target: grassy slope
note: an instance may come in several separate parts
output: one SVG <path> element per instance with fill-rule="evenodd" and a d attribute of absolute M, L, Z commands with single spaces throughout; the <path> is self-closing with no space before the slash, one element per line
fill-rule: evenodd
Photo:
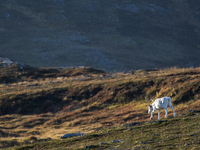
<path fill-rule="evenodd" d="M 200 68 L 195 69 L 191 68 L 179 69 L 175 68 L 163 70 L 156 70 L 152 71 L 144 70 L 139 70 L 132 74 L 126 74 L 122 73 L 110 74 L 89 68 L 71 69 L 61 69 L 35 68 L 27 67 L 24 72 L 16 72 L 17 66 L 6 68 L 1 68 L 1 72 L 0 77 L 8 75 L 14 76 L 12 80 L 1 83 L 0 88 L 1 95 L 0 98 L 0 105 L 1 115 L 0 119 L 1 141 L 1 148 L 17 146 L 23 149 L 65 149 L 66 147 L 75 148 L 83 148 L 87 145 L 95 145 L 98 149 L 119 147 L 120 148 L 143 147 L 150 148 L 173 148 L 182 147 L 188 144 L 193 147 L 198 146 L 198 135 L 199 123 L 198 125 L 199 116 L 190 114 L 187 116 L 178 116 L 192 109 L 199 109 L 199 90 L 200 85 L 199 80 Z M 144 99 L 145 96 L 152 97 L 171 96 L 174 107 L 178 117 L 166 119 L 167 121 L 154 124 L 149 124 L 142 121 L 150 120 L 146 110 L 148 105 Z M 67 133 L 78 133 L 76 132 L 89 133 L 87 136 L 71 138 L 66 140 L 60 140 L 61 136 Z M 132 127 L 135 129 L 125 128 L 123 125 L 132 122 L 139 122 L 143 125 Z M 125 142 L 114 144 L 111 140 L 121 140 Z M 108 145 L 99 146 L 100 142 L 106 142 Z M 164 111 L 161 111 L 161 117 L 164 117 Z M 157 120 L 157 114 L 154 114 L 154 120 Z M 172 115 L 170 108 L 168 116 Z M 173 127 L 175 123 L 177 128 Z M 157 129 L 160 128 L 162 132 Z"/>
<path fill-rule="evenodd" d="M 189 113 L 185 116 L 181 116 L 174 118 L 162 120 L 158 122 L 151 123 L 145 122 L 140 125 L 132 126 L 127 126 L 125 125 L 116 127 L 106 128 L 96 131 L 81 137 L 77 137 L 61 140 L 54 140 L 47 142 L 39 142 L 35 144 L 28 146 L 24 146 L 18 149 L 55 149 L 53 150 L 60 149 L 69 149 L 67 148 L 76 149 L 85 149 L 86 146 L 93 145 L 92 149 L 116 149 L 114 148 L 121 149 L 189 149 L 199 149 L 200 145 L 200 141 L 199 137 L 200 133 L 199 128 L 199 122 L 200 120 L 199 113 Z M 113 140 L 121 140 L 120 142 L 114 143 Z"/>

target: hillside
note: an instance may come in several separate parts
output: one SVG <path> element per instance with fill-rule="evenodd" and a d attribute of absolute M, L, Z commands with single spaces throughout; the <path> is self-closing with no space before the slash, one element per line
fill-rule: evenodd
<path fill-rule="evenodd" d="M 36 1 L 14 0 L 3 0 L 0 5 L 0 45 L 1 49 L 0 54 L 1 57 L 7 57 L 35 67 L 55 67 L 88 66 L 109 72 L 120 71 L 127 71 L 148 68 L 162 68 L 178 66 L 179 67 L 196 67 L 200 66 L 199 60 L 200 22 L 200 2 L 197 0 L 169 0 L 165 1 L 155 0 L 100 0 L 50 0 Z"/>
<path fill-rule="evenodd" d="M 40 68 L 25 66 L 21 71 L 19 64 L 15 64 L 9 67 L 0 66 L 0 76 L 1 80 L 0 89 L 0 137 L 0 148 L 11 149 L 64 149 L 69 148 L 74 149 L 83 148 L 89 145 L 94 145 L 93 149 L 112 149 L 117 147 L 121 148 L 125 147 L 126 149 L 139 147 L 161 149 L 165 147 L 176 149 L 185 147 L 189 149 L 199 147 L 199 113 L 200 101 L 199 96 L 200 84 L 199 80 L 200 74 L 200 68 L 173 68 L 162 70 L 138 70 L 133 73 L 108 73 L 87 67 L 83 68 Z M 145 97 L 152 98 L 162 97 L 163 96 L 168 96 L 172 97 L 172 101 L 177 117 L 172 117 L 172 111 L 169 107 L 168 119 L 164 119 L 164 110 L 160 112 L 163 121 L 155 122 L 157 119 L 157 112 L 155 113 L 152 122 L 148 123 L 150 115 L 146 113 L 148 104 L 145 100 Z M 64 139 L 59 139 L 65 134 L 69 134 L 78 133 L 87 135 Z M 102 141 L 108 144 L 99 145 Z M 111 140 L 121 140 L 116 143 Z M 177 130 L 174 126 L 179 127 Z M 191 112 L 187 111 L 194 110 Z"/>

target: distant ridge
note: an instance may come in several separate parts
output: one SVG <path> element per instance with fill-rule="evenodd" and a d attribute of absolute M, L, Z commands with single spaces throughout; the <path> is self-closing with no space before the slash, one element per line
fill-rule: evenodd
<path fill-rule="evenodd" d="M 76 0 L 51 0 L 35 1 L 13 0 L 3 0 L 0 5 L 0 48 L 0 56 L 12 59 L 31 66 L 38 67 L 59 67 L 86 66 L 110 72 L 117 72 L 153 68 L 162 68 L 178 66 L 179 67 L 199 67 L 200 63 L 199 59 L 200 53 L 199 49 L 200 33 L 200 0 L 184 1 L 179 1 L 169 0 L 165 1 L 155 0 L 139 0 L 135 1 L 125 0 L 84 0 L 80 1 Z"/>

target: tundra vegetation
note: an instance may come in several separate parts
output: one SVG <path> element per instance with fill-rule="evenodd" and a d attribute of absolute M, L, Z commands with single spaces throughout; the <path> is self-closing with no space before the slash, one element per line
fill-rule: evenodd
<path fill-rule="evenodd" d="M 26 66 L 22 69 L 17 64 L 9 67 L 0 67 L 0 149 L 16 149 L 20 150 L 37 149 L 43 150 L 50 149 L 54 150 L 61 149 L 135 149 L 200 149 L 200 116 L 198 111 L 200 103 L 200 68 L 174 68 L 146 70 L 137 70 L 132 73 L 107 73 L 103 71 L 86 67 L 80 68 L 37 68 Z M 150 99 L 152 95 L 156 98 L 166 96 L 170 96 L 177 116 L 173 118 L 173 112 L 169 108 L 168 118 L 164 118 L 164 110 L 161 110 L 161 119 L 157 122 L 157 112 L 151 123 L 147 111 L 148 104 L 145 100 L 145 96 Z M 79 133 L 83 136 L 77 136 L 61 139 L 62 136 L 70 133 Z"/>

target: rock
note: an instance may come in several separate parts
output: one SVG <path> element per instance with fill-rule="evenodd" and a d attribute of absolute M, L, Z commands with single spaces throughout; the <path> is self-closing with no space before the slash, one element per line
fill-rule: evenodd
<path fill-rule="evenodd" d="M 36 84 L 26 85 L 26 87 L 39 86 L 39 84 L 37 82 Z"/>
<path fill-rule="evenodd" d="M 85 133 L 71 133 L 73 134 L 69 133 L 71 134 L 66 134 L 61 137 L 61 139 L 68 138 L 76 136 L 81 136 L 87 134 Z"/>
<path fill-rule="evenodd" d="M 85 149 L 94 148 L 96 146 L 92 145 L 89 145 L 85 147 Z"/>
<path fill-rule="evenodd" d="M 189 110 L 188 112 L 197 112 L 197 110 L 195 109 L 191 109 L 193 110 Z"/>
<path fill-rule="evenodd" d="M 121 140 L 115 140 L 111 141 L 114 143 L 123 142 Z"/>
<path fill-rule="evenodd" d="M 158 121 L 147 122 L 150 123 L 155 123 L 164 122 L 166 120 L 156 120 Z"/>
<path fill-rule="evenodd" d="M 7 67 L 19 64 L 19 63 L 8 58 L 0 58 L 0 65 L 4 67 Z"/>
<path fill-rule="evenodd" d="M 98 131 L 102 129 L 98 128 L 96 129 L 94 130 L 97 131 Z"/>
<path fill-rule="evenodd" d="M 158 120 L 156 121 L 155 122 L 155 123 L 164 122 L 166 120 Z"/>
<path fill-rule="evenodd" d="M 140 125 L 140 122 L 133 122 L 125 125 L 127 126 L 125 127 L 129 126 Z"/>
<path fill-rule="evenodd" d="M 160 134 L 157 134 L 153 135 L 153 137 L 158 136 L 160 136 Z"/>
<path fill-rule="evenodd" d="M 19 66 L 19 69 L 23 70 L 25 68 L 23 66 Z"/>
<path fill-rule="evenodd" d="M 106 145 L 108 143 L 102 143 L 104 142 L 100 143 L 100 145 Z"/>
<path fill-rule="evenodd" d="M 149 141 L 153 142 L 155 141 L 151 139 Z"/>

